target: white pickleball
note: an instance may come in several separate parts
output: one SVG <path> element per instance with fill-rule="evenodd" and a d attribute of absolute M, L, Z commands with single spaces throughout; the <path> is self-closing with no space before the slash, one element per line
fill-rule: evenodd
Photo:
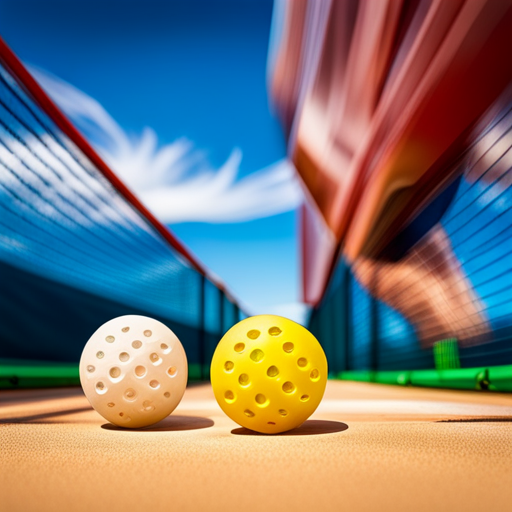
<path fill-rule="evenodd" d="M 157 320 L 143 316 L 129 315 L 115 318 L 102 325 L 90 338 L 84 348 L 80 362 L 80 378 L 82 387 L 87 398 L 94 409 L 111 423 L 127 428 L 139 428 L 153 424 L 165 418 L 177 407 L 183 396 L 187 384 L 188 370 L 186 354 L 177 336 L 166 326 Z"/>

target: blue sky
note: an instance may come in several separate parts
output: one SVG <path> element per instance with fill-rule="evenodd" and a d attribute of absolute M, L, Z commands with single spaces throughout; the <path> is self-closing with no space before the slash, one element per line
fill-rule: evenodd
<path fill-rule="evenodd" d="M 294 315 L 295 306 L 275 307 L 280 304 L 296 304 L 299 296 L 298 246 L 296 232 L 296 197 L 278 204 L 290 188 L 284 181 L 289 170 L 279 166 L 285 156 L 285 144 L 279 124 L 269 110 L 266 86 L 266 63 L 273 2 L 265 0 L 98 1 L 94 0 L 1 0 L 0 5 L 0 34 L 24 62 L 44 72 L 48 72 L 98 102 L 137 149 L 154 141 L 153 156 L 164 149 L 175 150 L 185 147 L 186 157 L 177 162 L 186 169 L 180 179 L 170 177 L 171 186 L 185 197 L 187 180 L 221 169 L 231 167 L 234 182 L 217 202 L 212 198 L 203 201 L 204 208 L 187 222 L 173 214 L 163 215 L 179 238 L 256 313 L 275 312 Z M 267 194 L 262 187 L 259 202 L 244 218 L 242 186 L 245 178 L 268 179 L 277 162 L 283 178 L 273 197 L 269 194 L 270 209 L 262 208 Z M 145 187 L 143 174 L 125 178 L 132 188 Z M 142 190 L 142 198 L 150 202 L 156 201 L 154 192 Z M 107 156 L 116 157 L 110 143 L 103 143 Z M 216 215 L 221 202 L 233 204 Z M 124 159 L 136 160 L 130 152 Z"/>

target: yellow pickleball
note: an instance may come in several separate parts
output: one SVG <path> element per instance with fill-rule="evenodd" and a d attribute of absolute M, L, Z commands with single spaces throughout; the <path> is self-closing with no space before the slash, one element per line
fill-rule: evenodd
<path fill-rule="evenodd" d="M 244 427 L 258 432 L 270 434 L 283 432 L 300 426 L 316 410 L 322 399 L 325 390 L 328 370 L 325 354 L 317 339 L 305 328 L 289 319 L 272 315 L 261 315 L 245 319 L 231 328 L 220 341 L 213 356 L 211 367 L 211 381 L 216 400 L 224 412 L 237 423 Z"/>

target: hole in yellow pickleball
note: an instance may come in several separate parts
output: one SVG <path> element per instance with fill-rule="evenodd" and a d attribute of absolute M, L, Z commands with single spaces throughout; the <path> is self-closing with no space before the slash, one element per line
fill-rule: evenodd
<path fill-rule="evenodd" d="M 248 375 L 244 373 L 240 375 L 238 380 L 241 386 L 248 386 L 250 383 L 250 379 Z"/>
<path fill-rule="evenodd" d="M 245 344 L 243 343 L 237 343 L 234 347 L 235 352 L 240 353 L 245 349 Z"/>
<path fill-rule="evenodd" d="M 277 336 L 282 333 L 282 330 L 278 327 L 276 326 L 269 328 L 268 333 L 272 336 Z"/>
<path fill-rule="evenodd" d="M 258 362 L 262 361 L 264 357 L 264 353 L 263 351 L 259 349 L 256 349 L 251 352 L 250 357 L 254 362 Z"/>
<path fill-rule="evenodd" d="M 266 404 L 267 401 L 266 396 L 260 393 L 256 395 L 255 400 L 258 403 L 256 404 L 262 405 Z"/>
<path fill-rule="evenodd" d="M 292 382 L 288 381 L 283 384 L 282 388 L 284 392 L 289 394 L 295 391 L 295 386 Z"/>
<path fill-rule="evenodd" d="M 267 375 L 272 378 L 277 376 L 279 373 L 279 371 L 277 367 L 273 365 L 274 366 L 270 366 L 267 371 Z"/>
<path fill-rule="evenodd" d="M 283 350 L 287 353 L 292 353 L 294 349 L 294 344 L 290 342 L 287 342 L 283 344 Z"/>

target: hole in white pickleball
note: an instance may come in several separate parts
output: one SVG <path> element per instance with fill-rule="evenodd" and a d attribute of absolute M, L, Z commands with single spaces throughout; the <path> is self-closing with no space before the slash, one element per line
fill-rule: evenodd
<path fill-rule="evenodd" d="M 145 400 L 142 405 L 145 412 L 150 412 L 156 409 L 152 401 L 148 400 Z"/>
<path fill-rule="evenodd" d="M 151 353 L 149 357 L 153 365 L 157 366 L 161 364 L 162 363 L 162 359 L 160 357 L 157 353 Z"/>
<path fill-rule="evenodd" d="M 98 381 L 100 382 L 97 382 L 95 387 L 98 394 L 102 394 L 106 393 L 108 388 L 105 385 L 102 381 Z"/>
<path fill-rule="evenodd" d="M 128 401 L 135 401 L 137 397 L 137 395 L 136 391 L 132 388 L 129 388 L 125 390 L 124 394 L 124 398 Z"/>
<path fill-rule="evenodd" d="M 141 378 L 145 376 L 147 371 L 145 367 L 141 365 L 138 365 L 134 370 L 137 377 Z"/>
<path fill-rule="evenodd" d="M 116 379 L 121 375 L 121 371 L 119 367 L 112 367 L 109 372 L 109 374 L 112 379 Z"/>

